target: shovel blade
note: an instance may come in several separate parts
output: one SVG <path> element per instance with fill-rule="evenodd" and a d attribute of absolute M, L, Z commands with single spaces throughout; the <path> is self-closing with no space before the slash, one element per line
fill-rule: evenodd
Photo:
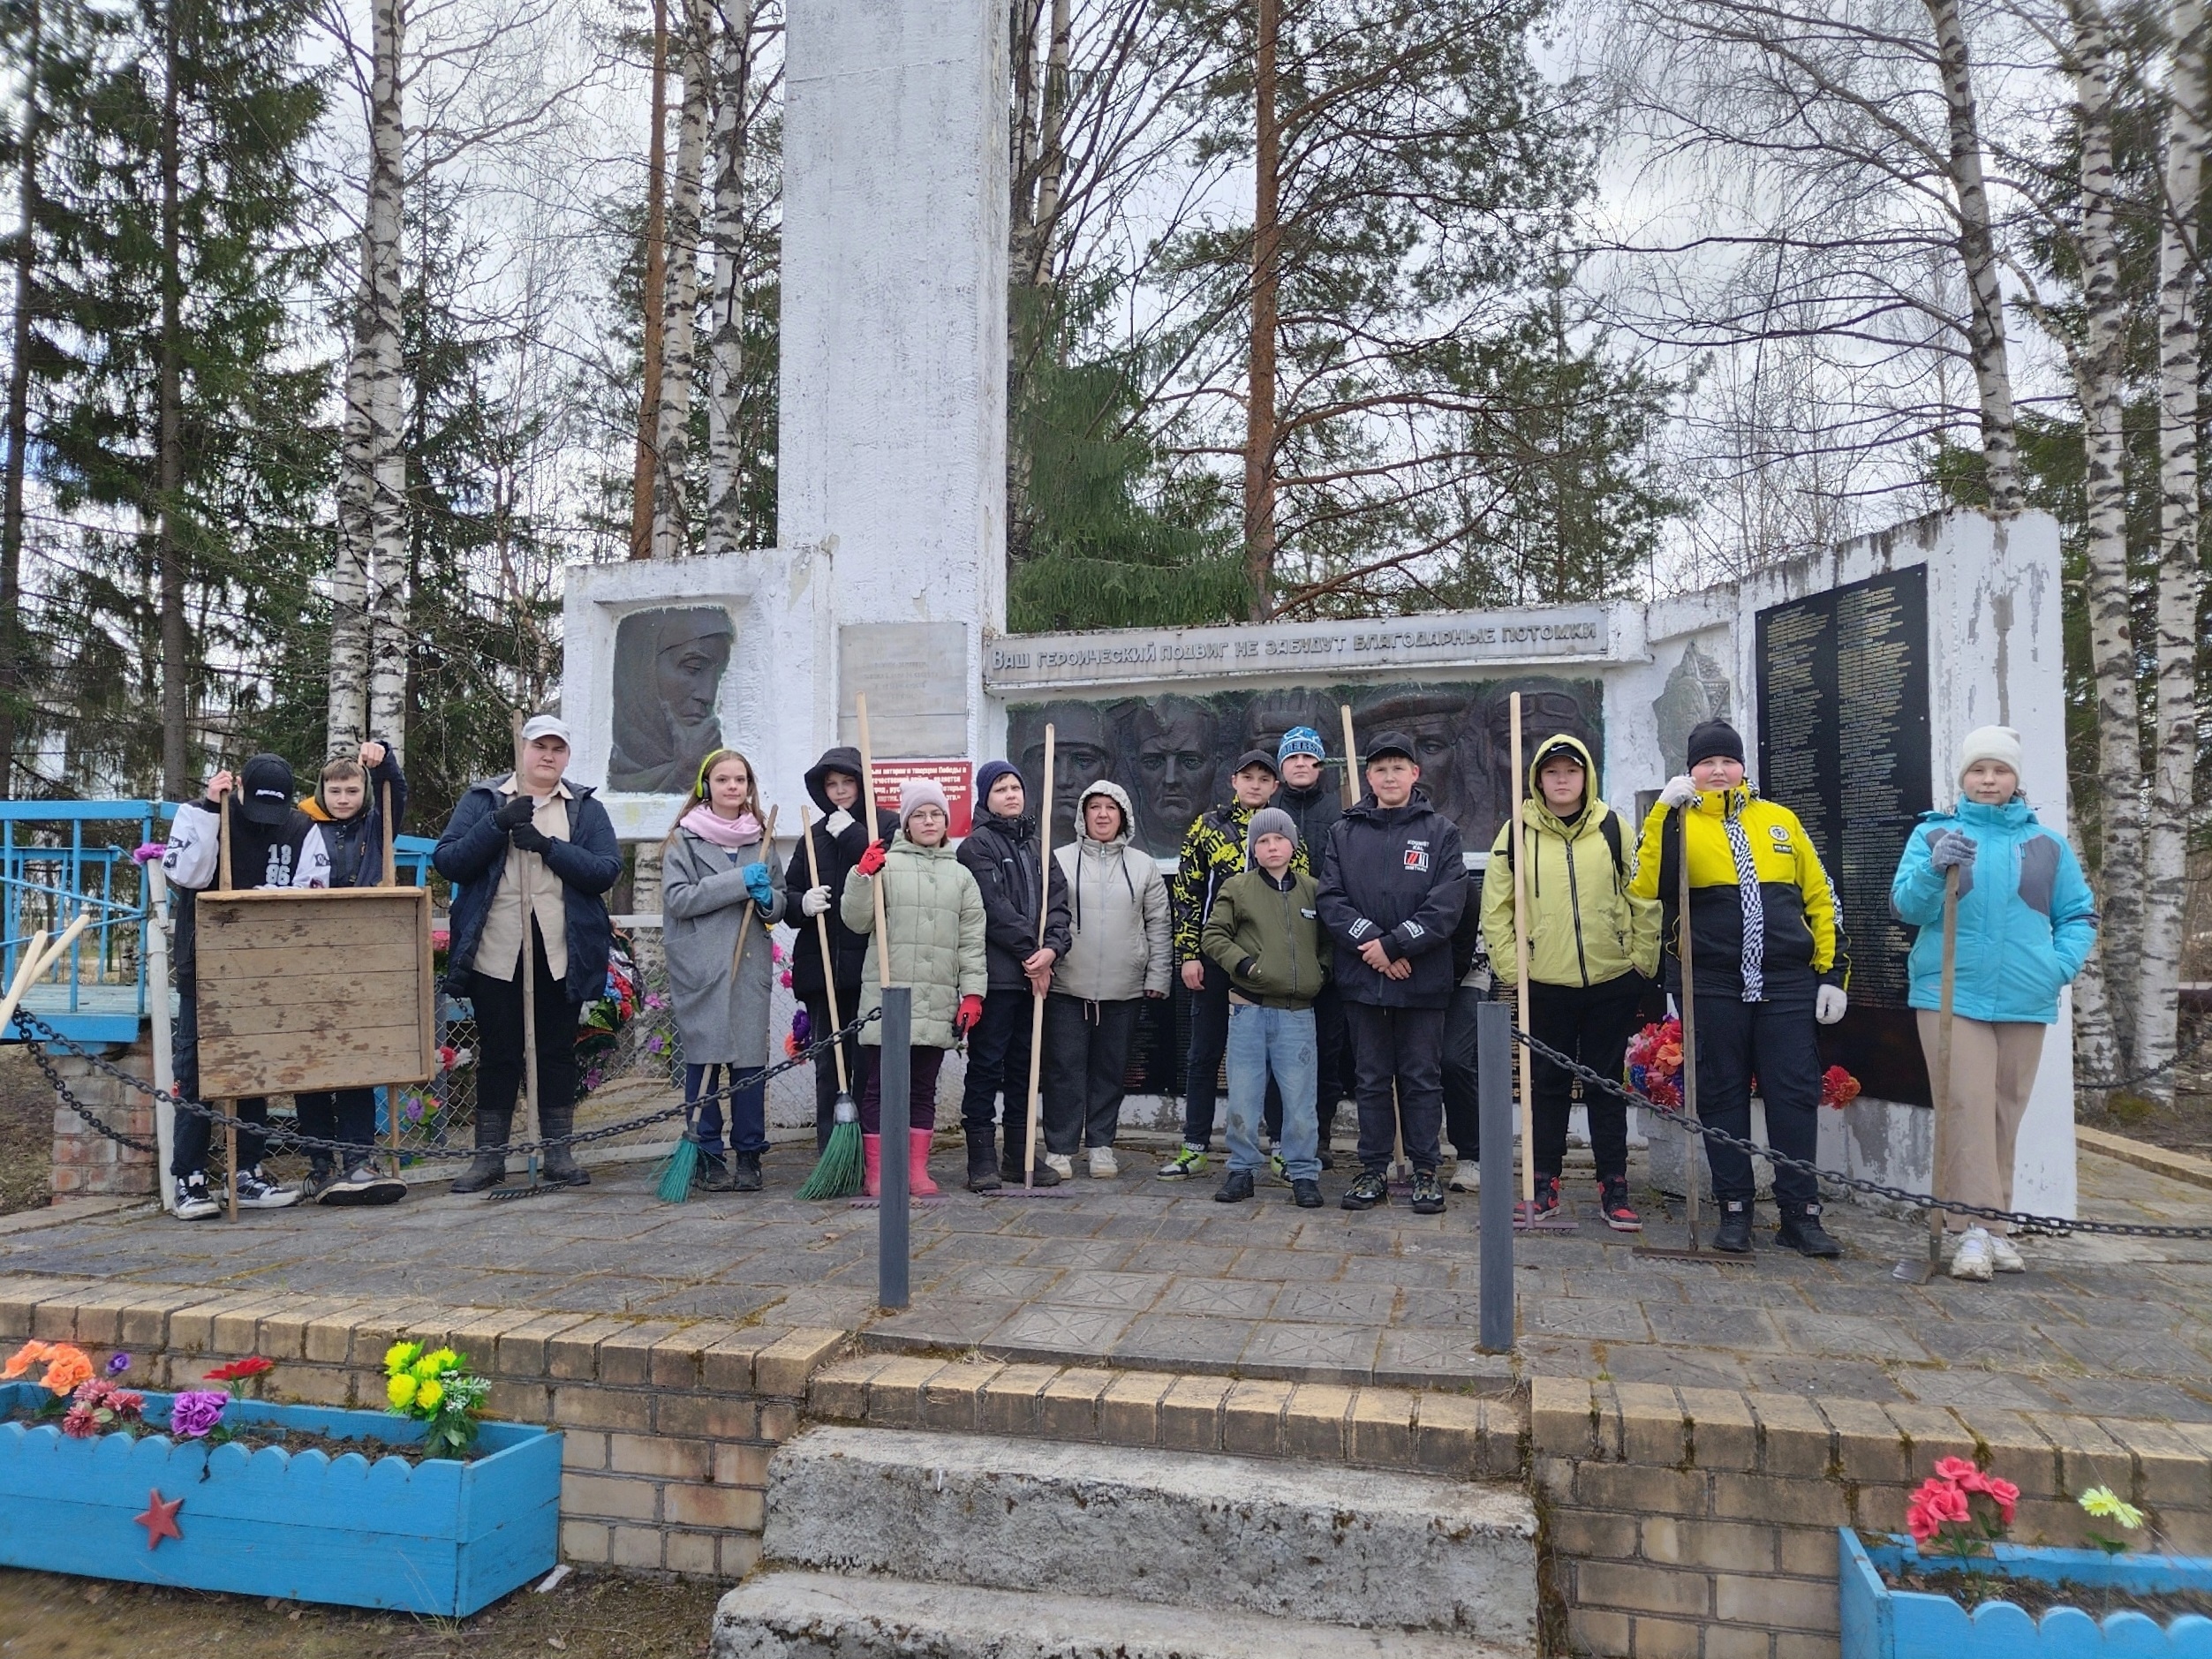
<path fill-rule="evenodd" d="M 1924 1259 L 1907 1258 L 1899 1260 L 1892 1270 L 1891 1278 L 1899 1282 L 1924 1286 L 1931 1282 L 1933 1276 L 1933 1265 Z"/>

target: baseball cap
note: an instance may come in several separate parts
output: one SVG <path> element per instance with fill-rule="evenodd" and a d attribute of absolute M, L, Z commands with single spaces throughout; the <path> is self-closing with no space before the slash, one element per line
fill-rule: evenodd
<path fill-rule="evenodd" d="M 293 807 L 294 774 L 289 763 L 280 756 L 265 752 L 249 758 L 241 771 L 237 797 L 240 812 L 251 822 L 266 826 L 280 824 Z"/>

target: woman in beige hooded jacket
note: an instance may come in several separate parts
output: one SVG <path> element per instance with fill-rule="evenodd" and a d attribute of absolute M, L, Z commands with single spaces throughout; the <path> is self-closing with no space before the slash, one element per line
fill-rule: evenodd
<path fill-rule="evenodd" d="M 1102 780 L 1085 788 L 1077 803 L 1078 839 L 1053 853 L 1067 883 L 1072 943 L 1055 968 L 1045 1019 L 1044 1127 L 1047 1163 L 1064 1177 L 1072 1173 L 1073 1154 L 1087 1145 L 1091 1175 L 1108 1179 L 1119 1173 L 1113 1149 L 1122 1098 L 1129 1052 L 1142 1002 L 1166 997 L 1171 970 L 1169 904 L 1166 884 L 1154 860 L 1131 845 L 1133 816 L 1129 796 L 1118 785 Z"/>

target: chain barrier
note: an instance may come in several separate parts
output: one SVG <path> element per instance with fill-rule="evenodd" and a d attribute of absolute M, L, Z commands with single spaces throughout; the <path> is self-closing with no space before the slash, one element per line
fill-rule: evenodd
<path fill-rule="evenodd" d="M 2073 1233 L 2157 1239 L 2212 1240 L 2212 1226 L 2170 1226 L 2068 1219 L 2016 1212 L 1954 1201 L 1822 1168 L 1811 1161 L 1793 1158 L 1651 1100 L 1515 1028 L 1514 1040 L 1582 1082 L 1653 1112 L 1679 1127 L 1748 1154 L 1766 1158 L 1772 1165 L 1801 1171 L 1823 1181 L 1926 1210 L 1937 1210 L 2050 1233 Z"/>
<path fill-rule="evenodd" d="M 276 1150 L 325 1150 L 342 1158 L 359 1155 L 359 1144 L 310 1135 L 276 1123 L 257 1124 L 152 1084 L 61 1034 L 36 1017 L 19 1009 L 13 1022 L 35 1041 L 29 1045 L 37 1065 L 63 1103 L 98 1133 L 132 1150 L 152 1152 L 155 1146 L 127 1135 L 107 1124 L 74 1096 L 52 1064 L 47 1049 L 57 1046 L 136 1091 L 208 1120 L 211 1124 L 258 1133 Z M 742 1090 L 764 1086 L 776 1076 L 812 1062 L 815 1057 L 882 1016 L 880 1007 L 820 1037 L 746 1082 L 704 1093 L 696 1101 L 678 1103 L 629 1120 L 562 1136 L 511 1142 L 499 1147 L 449 1148 L 425 1146 L 405 1148 L 407 1158 L 427 1161 L 466 1159 L 496 1151 L 510 1158 L 615 1138 L 655 1124 L 683 1116 L 711 1101 L 725 1101 Z"/>
<path fill-rule="evenodd" d="M 2208 1022 L 2193 1040 L 2163 1062 L 2121 1078 L 2104 1080 L 2076 1078 L 2076 1087 L 2099 1093 L 2118 1092 L 2178 1069 L 2198 1056 L 2212 1041 L 2212 1022 Z"/>

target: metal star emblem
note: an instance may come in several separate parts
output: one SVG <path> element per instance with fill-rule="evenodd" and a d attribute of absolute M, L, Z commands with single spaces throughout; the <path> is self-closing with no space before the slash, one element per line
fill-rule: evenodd
<path fill-rule="evenodd" d="M 147 1511 L 134 1518 L 136 1523 L 147 1528 L 147 1547 L 150 1551 L 155 1549 L 164 1537 L 182 1541 L 182 1535 L 175 1519 L 185 1501 L 183 1497 L 164 1502 L 157 1488 L 149 1492 L 149 1504 Z"/>

